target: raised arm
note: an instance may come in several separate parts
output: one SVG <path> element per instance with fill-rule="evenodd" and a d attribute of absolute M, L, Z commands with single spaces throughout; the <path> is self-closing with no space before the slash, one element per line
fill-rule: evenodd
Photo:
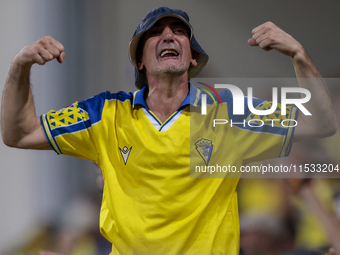
<path fill-rule="evenodd" d="M 294 142 L 315 139 L 333 135 L 337 130 L 337 121 L 334 109 L 331 102 L 327 88 L 321 76 L 304 49 L 301 44 L 288 34 L 271 22 L 267 22 L 253 29 L 253 36 L 248 40 L 248 44 L 252 46 L 258 46 L 266 51 L 274 49 L 290 57 L 294 65 L 296 76 L 298 79 L 299 86 L 308 90 L 311 94 L 311 99 L 303 106 L 313 115 L 304 115 L 301 111 L 299 114 L 297 120 L 298 124 L 295 129 L 293 140 Z"/>
<path fill-rule="evenodd" d="M 18 148 L 35 149 L 52 149 L 48 142 L 38 116 L 36 116 L 32 94 L 30 86 L 30 71 L 33 64 L 43 65 L 47 62 L 57 58 L 59 63 L 62 63 L 65 57 L 64 49 L 63 45 L 51 37 L 47 36 L 24 47 L 15 57 L 13 61 L 8 75 L 3 93 L 1 112 L 1 129 L 3 142 L 9 146 Z"/>

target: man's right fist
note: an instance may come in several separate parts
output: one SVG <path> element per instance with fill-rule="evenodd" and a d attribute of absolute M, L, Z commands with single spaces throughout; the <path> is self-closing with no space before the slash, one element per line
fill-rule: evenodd
<path fill-rule="evenodd" d="M 54 59 L 57 59 L 59 63 L 62 63 L 65 57 L 64 46 L 59 42 L 50 36 L 45 36 L 37 41 L 30 44 L 24 47 L 15 57 L 14 61 L 20 65 L 25 66 L 30 66 L 37 62 L 40 65 L 44 65 L 45 63 Z"/>

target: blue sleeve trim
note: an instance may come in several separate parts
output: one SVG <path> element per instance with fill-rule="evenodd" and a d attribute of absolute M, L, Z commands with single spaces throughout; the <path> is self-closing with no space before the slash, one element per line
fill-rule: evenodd
<path fill-rule="evenodd" d="M 292 142 L 294 135 L 295 129 L 295 125 L 294 127 L 290 127 L 288 130 L 280 155 L 280 157 L 285 157 L 289 156 L 292 146 Z M 294 107 L 292 108 L 291 119 L 293 119 L 296 121 L 297 121 L 298 113 L 298 111 L 296 107 Z M 291 122 L 290 124 L 292 124 Z"/>
<path fill-rule="evenodd" d="M 49 138 L 46 132 L 45 127 L 43 121 L 43 115 L 41 115 L 40 118 L 41 124 L 43 128 L 44 132 L 45 135 L 52 149 L 58 154 L 59 154 L 54 148 L 51 143 Z"/>
<path fill-rule="evenodd" d="M 46 121 L 46 125 L 45 127 L 44 118 L 46 119 L 46 115 L 41 115 L 40 119 L 41 123 L 42 126 L 46 137 L 50 145 L 57 154 L 62 154 L 62 153 L 56 141 L 55 140 L 53 135 L 50 136 L 47 134 L 51 132 L 47 119 Z M 52 143 L 52 142 L 56 145 L 54 147 Z M 52 138 L 52 141 L 51 140 Z"/>

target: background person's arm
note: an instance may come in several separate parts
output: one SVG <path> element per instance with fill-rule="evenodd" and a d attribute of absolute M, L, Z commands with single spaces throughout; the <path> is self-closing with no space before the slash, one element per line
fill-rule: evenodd
<path fill-rule="evenodd" d="M 52 149 L 44 133 L 39 117 L 36 116 L 31 88 L 30 87 L 30 71 L 33 64 L 43 65 L 47 62 L 57 58 L 59 63 L 62 63 L 65 57 L 64 49 L 63 45 L 51 37 L 47 36 L 24 47 L 15 57 L 12 63 L 6 82 L 3 93 L 1 112 L 1 129 L 3 142 L 7 145 L 11 147 L 30 149 Z"/>
<path fill-rule="evenodd" d="M 340 253 L 340 223 L 336 216 L 334 212 L 331 212 L 325 209 L 325 208 L 317 197 L 313 189 L 311 181 L 305 182 L 300 189 L 299 193 L 301 197 L 308 206 L 312 212 L 316 215 L 324 229 L 330 243 L 335 251 L 329 252 L 331 254 L 337 254 L 334 252 Z"/>
<path fill-rule="evenodd" d="M 271 22 L 267 22 L 253 29 L 253 36 L 248 40 L 248 44 L 252 46 L 258 46 L 267 51 L 275 49 L 285 55 L 291 57 L 295 69 L 296 77 L 298 78 L 299 86 L 308 90 L 311 94 L 311 99 L 302 105 L 313 115 L 304 115 L 301 111 L 299 114 L 297 120 L 298 124 L 295 129 L 293 140 L 294 142 L 315 139 L 333 135 L 337 130 L 337 121 L 334 109 L 331 103 L 327 88 L 320 74 L 302 46 L 298 41 Z"/>

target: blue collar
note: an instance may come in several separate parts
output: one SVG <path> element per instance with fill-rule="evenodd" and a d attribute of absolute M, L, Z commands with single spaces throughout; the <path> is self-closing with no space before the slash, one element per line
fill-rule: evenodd
<path fill-rule="evenodd" d="M 135 108 L 135 105 L 140 105 L 146 109 L 148 109 L 148 108 L 144 99 L 144 95 L 146 87 L 145 85 L 141 90 L 137 91 L 134 93 L 133 104 L 133 108 Z M 182 103 L 178 110 L 180 110 L 184 108 L 189 105 L 190 105 L 190 93 L 195 93 L 192 95 L 196 95 L 197 91 L 197 88 L 189 81 L 190 86 L 190 90 L 187 96 L 183 102 Z"/>

